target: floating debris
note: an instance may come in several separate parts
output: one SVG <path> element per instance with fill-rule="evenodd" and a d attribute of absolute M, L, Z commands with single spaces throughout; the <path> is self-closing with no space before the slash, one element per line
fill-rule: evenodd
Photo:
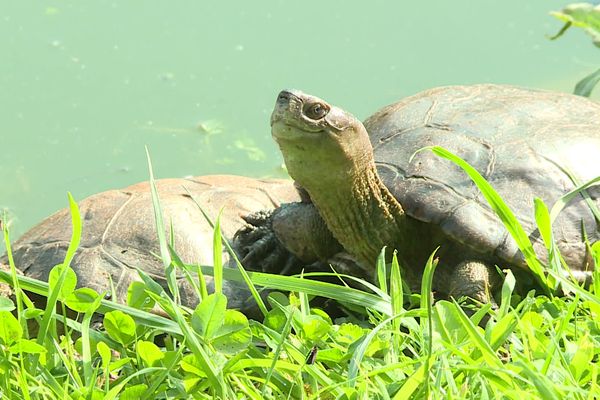
<path fill-rule="evenodd" d="M 170 82 L 170 83 L 174 82 L 175 78 L 175 76 L 173 73 L 167 72 L 166 73 L 162 73 L 158 76 L 161 81 L 166 82 Z"/>
<path fill-rule="evenodd" d="M 195 133 L 195 130 L 191 128 L 180 128 L 164 126 L 158 126 L 154 124 L 154 121 L 148 120 L 145 124 L 141 125 L 137 125 L 137 128 L 143 130 L 150 131 L 158 133 L 175 134 L 182 134 L 182 133 L 186 134 Z"/>
<path fill-rule="evenodd" d="M 232 165 L 236 163 L 237 161 L 236 159 L 228 157 L 224 157 L 214 161 L 215 164 L 220 165 Z"/>
<path fill-rule="evenodd" d="M 263 150 L 256 146 L 253 140 L 248 138 L 240 139 L 234 141 L 234 147 L 245 152 L 248 158 L 253 161 L 262 161 L 266 159 L 266 155 Z"/>
<path fill-rule="evenodd" d="M 208 135 L 214 135 L 223 133 L 225 126 L 221 121 L 214 119 L 202 121 L 196 125 L 197 130 L 201 133 Z"/>
<path fill-rule="evenodd" d="M 224 125 L 222 122 L 214 119 L 198 122 L 194 128 L 181 128 L 155 125 L 153 121 L 147 121 L 145 124 L 136 126 L 139 129 L 159 133 L 175 135 L 182 134 L 196 134 L 200 133 L 205 139 L 206 142 L 209 137 L 223 133 L 224 129 Z"/>

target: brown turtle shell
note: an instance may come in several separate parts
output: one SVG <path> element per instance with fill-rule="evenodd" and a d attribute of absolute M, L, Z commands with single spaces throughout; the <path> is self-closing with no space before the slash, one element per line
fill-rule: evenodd
<path fill-rule="evenodd" d="M 100 292 L 109 291 L 112 283 L 116 291 L 116 300 L 124 302 L 131 282 L 140 280 L 136 268 L 140 268 L 166 287 L 163 264 L 158 257 L 160 253 L 157 237 L 149 183 L 143 182 L 118 190 L 112 190 L 93 195 L 79 202 L 83 228 L 81 243 L 71 264 L 78 277 L 78 286 L 90 287 Z M 167 228 L 172 222 L 176 252 L 184 262 L 203 265 L 213 265 L 213 230 L 189 195 L 188 191 L 214 221 L 222 208 L 221 226 L 224 237 L 231 240 L 235 232 L 245 224 L 241 217 L 257 211 L 276 208 L 283 202 L 299 201 L 300 197 L 290 180 L 261 180 L 237 176 L 215 175 L 178 179 L 165 179 L 156 181 L 165 224 Z M 71 217 L 68 209 L 63 209 L 49 217 L 27 232 L 11 246 L 16 265 L 25 275 L 46 281 L 51 268 L 63 262 L 71 235 Z M 224 289 L 231 307 L 243 308 L 248 293 L 242 286 L 229 282 Z M 179 280 L 183 303 L 191 307 L 197 305 L 198 297 L 182 275 Z M 224 261 L 228 260 L 228 254 L 224 252 Z M 4 257 L 0 262 L 7 263 Z"/>
<path fill-rule="evenodd" d="M 549 208 L 564 194 L 576 187 L 569 174 L 581 183 L 600 175 L 600 103 L 575 95 L 507 86 L 487 84 L 483 85 L 442 87 L 423 92 L 383 108 L 365 121 L 374 150 L 378 173 L 409 215 L 428 229 L 424 235 L 445 236 L 445 254 L 460 261 L 470 257 L 507 265 L 524 266 L 524 260 L 515 243 L 476 186 L 461 168 L 429 151 L 417 151 L 428 146 L 441 146 L 460 156 L 479 171 L 511 208 L 529 236 L 539 257 L 544 260 L 547 254 L 535 223 L 533 198 L 540 197 Z M 583 196 L 578 196 L 562 211 L 553 227 L 554 236 L 563 256 L 573 270 L 586 269 L 587 259 L 583 236 L 585 232 L 591 244 L 599 239 L 597 222 Z M 596 186 L 587 190 L 592 202 L 599 206 L 600 189 Z M 424 236 L 422 242 L 434 244 Z"/>

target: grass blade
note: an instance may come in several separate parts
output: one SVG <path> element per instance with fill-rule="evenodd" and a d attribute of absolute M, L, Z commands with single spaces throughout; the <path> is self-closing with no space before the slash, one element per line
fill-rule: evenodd
<path fill-rule="evenodd" d="M 425 392 L 425 396 L 429 397 L 431 381 L 428 371 L 430 370 L 430 364 L 429 364 L 433 357 L 433 334 L 432 307 L 433 295 L 432 290 L 433 278 L 437 262 L 434 258 L 438 248 L 436 248 L 430 256 L 427 262 L 423 273 L 421 289 L 421 310 L 426 310 L 426 318 L 422 319 L 423 332 L 427 331 L 427 342 L 425 346 L 426 353 L 425 366 L 426 374 L 424 378 L 426 379 Z"/>
<path fill-rule="evenodd" d="M 175 268 L 172 262 L 171 254 L 169 250 L 169 244 L 167 240 L 165 232 L 166 232 L 158 192 L 153 174 L 153 170 L 148 148 L 146 146 L 146 153 L 149 172 L 149 181 L 151 192 L 152 202 L 155 220 L 156 231 L 159 244 L 161 258 L 163 265 L 167 284 L 173 296 L 175 303 L 178 304 L 180 299 Z M 172 231 L 172 224 L 171 226 L 171 233 Z M 173 236 L 170 237 L 174 240 Z"/>
<path fill-rule="evenodd" d="M 84 373 L 84 383 L 88 388 L 92 388 L 95 384 L 95 374 L 93 374 L 92 358 L 92 354 L 90 340 L 90 326 L 95 310 L 99 307 L 102 297 L 98 296 L 94 303 L 84 315 L 81 325 L 82 355 L 82 361 Z"/>
<path fill-rule="evenodd" d="M 222 213 L 222 207 L 216 218 L 213 230 L 213 256 L 214 278 L 214 289 L 215 293 L 222 293 L 223 281 L 222 245 L 222 236 L 220 226 L 220 220 Z"/>
<path fill-rule="evenodd" d="M 50 324 L 55 314 L 56 304 L 64 282 L 70 269 L 69 265 L 74 256 L 80 241 L 82 228 L 78 205 L 69 192 L 68 196 L 72 222 L 72 234 L 61 272 L 55 286 L 51 290 L 48 296 L 45 310 L 38 334 L 37 343 L 43 345 L 47 336 Z M 36 355 L 34 364 L 37 364 L 38 357 Z"/>
<path fill-rule="evenodd" d="M 109 311 L 119 310 L 131 316 L 137 323 L 148 327 L 170 332 L 176 335 L 181 335 L 182 333 L 177 324 L 170 320 L 161 316 L 140 310 L 126 305 L 103 299 L 97 312 L 104 314 Z M 25 276 L 17 276 L 16 278 L 22 290 L 36 294 L 48 298 L 50 289 L 48 283 L 40 280 Z M 0 281 L 11 284 L 13 277 L 10 272 L 0 271 Z"/>
<path fill-rule="evenodd" d="M 170 265 L 171 259 L 168 247 L 168 243 L 166 238 L 165 229 L 158 193 L 155 182 L 151 160 L 147 146 L 146 151 L 149 173 L 149 177 L 151 193 L 155 219 L 155 224 L 159 242 L 161 258 L 165 269 Z"/>
<path fill-rule="evenodd" d="M 69 206 L 71 215 L 72 234 L 71 238 L 66 254 L 64 261 L 64 265 L 67 267 L 69 266 L 79 246 L 82 232 L 82 228 L 81 219 L 78 206 L 71 194 L 72 193 L 68 193 Z"/>
<path fill-rule="evenodd" d="M 576 84 L 575 88 L 573 93 L 580 96 L 586 97 L 590 97 L 592 92 L 597 84 L 600 82 L 600 68 L 585 77 Z"/>
<path fill-rule="evenodd" d="M 502 369 L 502 363 L 490 345 L 485 339 L 485 337 L 481 335 L 474 324 L 467 316 L 458 303 L 453 298 L 453 303 L 456 309 L 456 313 L 464 328 L 472 340 L 472 342 L 481 352 L 487 364 L 499 369 Z"/>
<path fill-rule="evenodd" d="M 359 371 L 359 367 L 362 362 L 362 360 L 369 345 L 375 337 L 379 331 L 386 327 L 389 322 L 396 318 L 400 317 L 401 315 L 396 316 L 392 317 L 386 319 L 376 326 L 366 335 L 361 339 L 360 345 L 356 348 L 354 353 L 350 361 L 348 369 L 348 387 L 352 388 L 356 385 L 356 381 Z"/>
<path fill-rule="evenodd" d="M 9 275 L 10 279 L 4 282 L 12 286 L 15 298 L 15 301 L 20 324 L 24 332 L 27 332 L 27 323 L 26 319 L 21 317 L 23 309 L 23 295 L 18 277 L 17 269 L 15 265 L 10 242 L 9 226 L 6 224 L 0 223 L 2 227 L 7 258 L 8 259 L 10 271 Z M 6 220 L 6 216 L 3 214 L 2 221 Z M 0 273 L 7 273 L 4 271 L 0 270 Z"/>
<path fill-rule="evenodd" d="M 430 256 L 426 264 L 422 278 L 421 291 L 421 303 L 420 305 L 422 310 L 426 310 L 427 314 L 427 322 L 425 327 L 425 320 L 423 320 L 422 327 L 428 330 L 429 341 L 426 347 L 428 356 L 431 356 L 432 352 L 432 301 L 433 303 L 432 285 L 434 272 L 437 265 L 437 260 L 434 259 L 436 251 L 439 249 L 435 249 L 433 253 Z"/>
<path fill-rule="evenodd" d="M 268 310 L 263 300 L 250 277 L 248 273 L 242 265 L 236 253 L 229 242 L 226 238 L 222 238 L 230 256 L 232 257 L 243 279 L 242 281 L 246 284 L 259 308 L 262 314 L 266 317 Z M 192 200 L 201 212 L 206 220 L 214 230 L 215 225 L 191 192 L 184 186 L 184 188 Z M 232 268 L 225 268 L 224 272 L 229 272 Z M 210 275 L 214 276 L 214 272 Z M 228 279 L 230 278 L 224 277 Z"/>
<path fill-rule="evenodd" d="M 597 221 L 600 222 L 600 212 L 597 208 L 596 204 L 590 199 L 585 189 L 597 184 L 600 182 L 600 177 L 594 178 L 580 185 L 576 178 L 571 172 L 561 168 L 569 177 L 571 180 L 577 187 L 560 197 L 553 206 L 550 212 L 550 217 L 551 223 L 554 223 L 559 214 L 567 205 L 571 200 L 580 195 L 584 197 Z"/>
<path fill-rule="evenodd" d="M 226 391 L 226 387 L 222 375 L 214 364 L 211 358 L 203 347 L 190 324 L 183 314 L 181 309 L 167 294 L 162 287 L 152 280 L 147 274 L 140 270 L 137 270 L 141 278 L 148 287 L 153 288 L 152 296 L 178 325 L 185 338 L 186 343 L 202 368 L 215 393 L 216 397 L 222 397 Z"/>
<path fill-rule="evenodd" d="M 404 300 L 404 296 L 402 284 L 402 279 L 401 274 L 396 252 L 393 253 L 390 274 L 390 292 L 392 311 L 392 315 L 397 315 L 402 313 L 405 311 L 403 305 Z M 394 331 L 399 331 L 400 327 L 400 321 L 395 319 L 393 322 Z"/>
<path fill-rule="evenodd" d="M 386 266 L 385 253 L 386 247 L 384 246 L 381 250 L 376 262 L 377 277 L 380 290 L 384 293 L 388 293 L 387 286 L 387 275 Z"/>
<path fill-rule="evenodd" d="M 273 355 L 271 364 L 269 367 L 261 393 L 261 396 L 265 397 L 266 391 L 272 376 L 275 370 L 277 362 L 279 361 L 280 355 L 283 350 L 285 340 L 291 332 L 293 315 L 291 311 L 286 307 L 280 304 L 275 300 L 272 302 L 283 312 L 286 317 L 285 323 L 282 329 L 282 333 L 277 343 L 277 346 L 275 350 Z"/>
<path fill-rule="evenodd" d="M 389 316 L 392 315 L 392 309 L 389 301 L 384 300 L 378 296 L 356 289 L 319 281 L 299 278 L 294 276 L 285 276 L 254 272 L 245 272 L 254 285 L 277 290 L 303 292 L 310 295 L 319 296 L 376 310 Z M 244 282 L 245 280 L 240 271 L 229 268 L 223 269 L 224 279 L 239 282 Z M 214 275 L 213 268 L 209 266 L 200 266 L 203 274 Z"/>
<path fill-rule="evenodd" d="M 552 223 L 550 214 L 546 205 L 541 199 L 536 197 L 534 200 L 535 220 L 543 242 L 546 248 L 548 256 L 548 267 L 555 271 L 559 271 L 561 267 L 560 258 L 554 239 L 554 236 L 552 230 Z M 547 276 L 548 282 L 552 287 L 554 289 L 556 289 L 556 282 L 549 276 Z"/>
<path fill-rule="evenodd" d="M 528 236 L 517 219 L 515 215 L 496 191 L 481 175 L 477 170 L 461 158 L 442 147 L 438 146 L 425 148 L 437 155 L 453 162 L 464 170 L 471 179 L 477 186 L 493 210 L 503 223 L 523 254 L 526 262 L 532 272 L 543 286 L 547 290 L 551 290 L 552 286 L 548 282 L 543 266 L 538 259 Z"/>

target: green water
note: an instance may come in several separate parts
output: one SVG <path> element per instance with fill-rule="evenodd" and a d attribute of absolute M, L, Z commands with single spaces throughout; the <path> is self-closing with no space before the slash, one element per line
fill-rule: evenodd
<path fill-rule="evenodd" d="M 256 176 L 281 176 L 281 157 L 270 137 L 268 118 L 279 89 L 292 87 L 316 94 L 364 118 L 379 107 L 421 90 L 439 85 L 495 82 L 570 91 L 577 80 L 600 66 L 600 52 L 582 32 L 572 31 L 554 43 L 546 38 L 562 25 L 547 13 L 562 8 L 564 1 L 431 1 L 409 2 L 375 1 L 367 2 L 306 0 L 301 2 L 281 1 L 97 1 L 92 2 L 26 1 L 5 2 L 0 10 L 1 59 L 0 66 L 0 207 L 10 211 L 13 238 L 67 203 L 67 190 L 79 200 L 93 193 L 145 180 L 148 176 L 144 147 L 148 145 L 157 177 L 228 173 Z"/>

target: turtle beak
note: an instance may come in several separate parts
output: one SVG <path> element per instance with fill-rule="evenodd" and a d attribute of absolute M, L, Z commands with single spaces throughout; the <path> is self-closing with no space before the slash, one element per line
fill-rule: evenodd
<path fill-rule="evenodd" d="M 279 93 L 271 118 L 271 126 L 278 121 L 285 120 L 299 116 L 302 111 L 302 97 L 303 93 L 297 90 L 290 89 L 292 90 L 283 90 Z"/>
<path fill-rule="evenodd" d="M 279 94 L 277 100 L 278 104 L 280 102 L 285 103 L 289 103 L 290 100 L 296 98 L 294 99 L 300 100 L 301 98 L 306 96 L 304 93 L 298 90 L 292 89 L 283 89 Z"/>

